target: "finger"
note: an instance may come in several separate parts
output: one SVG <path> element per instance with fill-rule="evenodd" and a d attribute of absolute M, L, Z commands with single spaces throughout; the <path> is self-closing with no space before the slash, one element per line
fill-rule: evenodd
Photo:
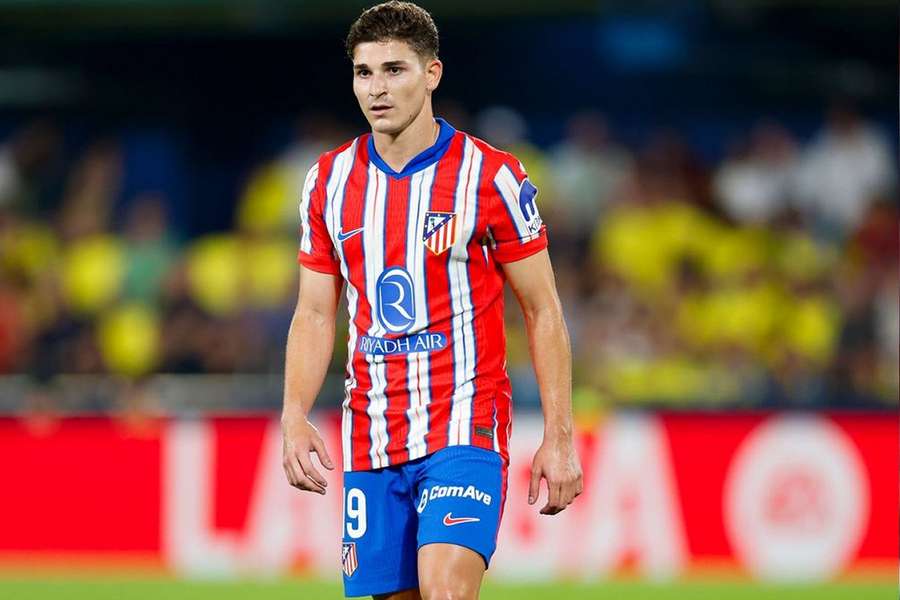
<path fill-rule="evenodd" d="M 551 483 L 548 479 L 548 500 L 546 505 L 540 510 L 541 514 L 553 515 L 560 511 L 560 503 L 561 485 L 557 483 Z"/>
<path fill-rule="evenodd" d="M 303 477 L 299 463 L 293 455 L 291 451 L 286 449 L 284 454 L 283 463 L 283 467 L 288 480 L 292 486 L 296 486 Z"/>
<path fill-rule="evenodd" d="M 284 469 L 288 480 L 291 486 L 304 491 L 313 491 L 324 494 L 324 490 L 303 474 L 299 462 L 295 460 L 287 459 L 283 464 Z"/>
<path fill-rule="evenodd" d="M 311 442 L 313 446 L 313 450 L 317 455 L 322 465 L 329 470 L 334 470 L 334 465 L 327 451 L 325 444 L 319 436 L 314 436 Z"/>
<path fill-rule="evenodd" d="M 306 491 L 317 493 L 321 495 L 325 495 L 326 493 L 324 489 L 313 481 L 307 477 L 305 477 L 294 486 L 301 490 Z"/>
<path fill-rule="evenodd" d="M 319 486 L 313 481 L 307 477 L 303 476 L 294 484 L 291 485 L 299 490 L 317 493 L 321 495 L 325 495 L 325 490 Z"/>
<path fill-rule="evenodd" d="M 297 479 L 288 461 L 286 459 L 283 463 L 283 468 L 287 479 L 290 485 L 292 486 L 296 485 Z"/>
<path fill-rule="evenodd" d="M 304 475 L 323 488 L 327 487 L 327 482 L 318 470 L 313 465 L 308 452 L 300 451 L 296 453 Z"/>
<path fill-rule="evenodd" d="M 566 484 L 562 487 L 562 508 L 565 508 L 573 502 L 576 495 L 576 483 L 577 482 L 573 481 Z"/>
<path fill-rule="evenodd" d="M 541 472 L 539 468 L 533 466 L 531 473 L 528 496 L 528 504 L 533 505 L 537 501 L 539 494 L 539 488 L 541 476 Z"/>

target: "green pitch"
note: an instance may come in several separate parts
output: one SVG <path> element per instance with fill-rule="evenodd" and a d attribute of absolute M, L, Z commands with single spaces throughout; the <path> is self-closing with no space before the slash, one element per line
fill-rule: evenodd
<path fill-rule="evenodd" d="M 0 581 L 0 598 L 8 600 L 310 600 L 343 598 L 340 584 L 299 580 L 279 580 L 272 582 L 218 582 L 159 579 L 138 580 L 132 579 L 13 579 L 8 577 Z M 594 600 L 694 600 L 832 600 L 896 600 L 897 586 L 887 583 L 847 583 L 806 586 L 765 586 L 739 582 L 690 582 L 658 585 L 632 582 L 608 582 L 599 584 L 576 584 L 506 585 L 487 583 L 481 596 L 481 600 Z"/>

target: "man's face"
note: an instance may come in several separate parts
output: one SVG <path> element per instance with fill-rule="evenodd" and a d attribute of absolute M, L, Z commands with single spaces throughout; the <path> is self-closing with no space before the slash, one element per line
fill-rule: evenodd
<path fill-rule="evenodd" d="M 439 82 L 442 64 L 436 59 L 424 60 L 404 41 L 390 40 L 382 42 L 366 42 L 358 44 L 354 50 L 353 61 L 354 74 L 353 89 L 363 113 L 375 132 L 389 134 L 396 134 L 402 131 L 419 115 L 426 101 Z"/>

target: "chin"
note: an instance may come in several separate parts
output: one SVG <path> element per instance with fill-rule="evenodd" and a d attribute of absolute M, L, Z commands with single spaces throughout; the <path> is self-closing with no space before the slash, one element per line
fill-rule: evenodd
<path fill-rule="evenodd" d="M 402 130 L 402 127 L 397 124 L 392 120 L 381 118 L 377 118 L 369 122 L 370 123 L 372 130 L 378 133 L 387 134 L 395 134 Z"/>

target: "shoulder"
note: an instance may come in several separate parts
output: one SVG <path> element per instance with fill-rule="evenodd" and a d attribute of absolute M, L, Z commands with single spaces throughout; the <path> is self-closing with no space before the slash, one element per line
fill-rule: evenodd
<path fill-rule="evenodd" d="M 492 179 L 505 167 L 511 171 L 519 181 L 527 176 L 524 167 L 519 159 L 511 153 L 497 148 L 485 141 L 475 136 L 465 132 L 459 132 L 483 154 L 483 172 Z"/>
<path fill-rule="evenodd" d="M 346 141 L 332 149 L 322 153 L 311 167 L 311 169 L 317 169 L 321 172 L 328 172 L 337 158 L 352 148 L 365 144 L 367 139 L 370 134 L 366 133 Z"/>
<path fill-rule="evenodd" d="M 321 195 L 332 171 L 336 159 L 357 143 L 361 143 L 365 135 L 362 135 L 347 141 L 332 149 L 322 153 L 318 157 L 307 169 L 303 185 L 303 197 Z"/>

